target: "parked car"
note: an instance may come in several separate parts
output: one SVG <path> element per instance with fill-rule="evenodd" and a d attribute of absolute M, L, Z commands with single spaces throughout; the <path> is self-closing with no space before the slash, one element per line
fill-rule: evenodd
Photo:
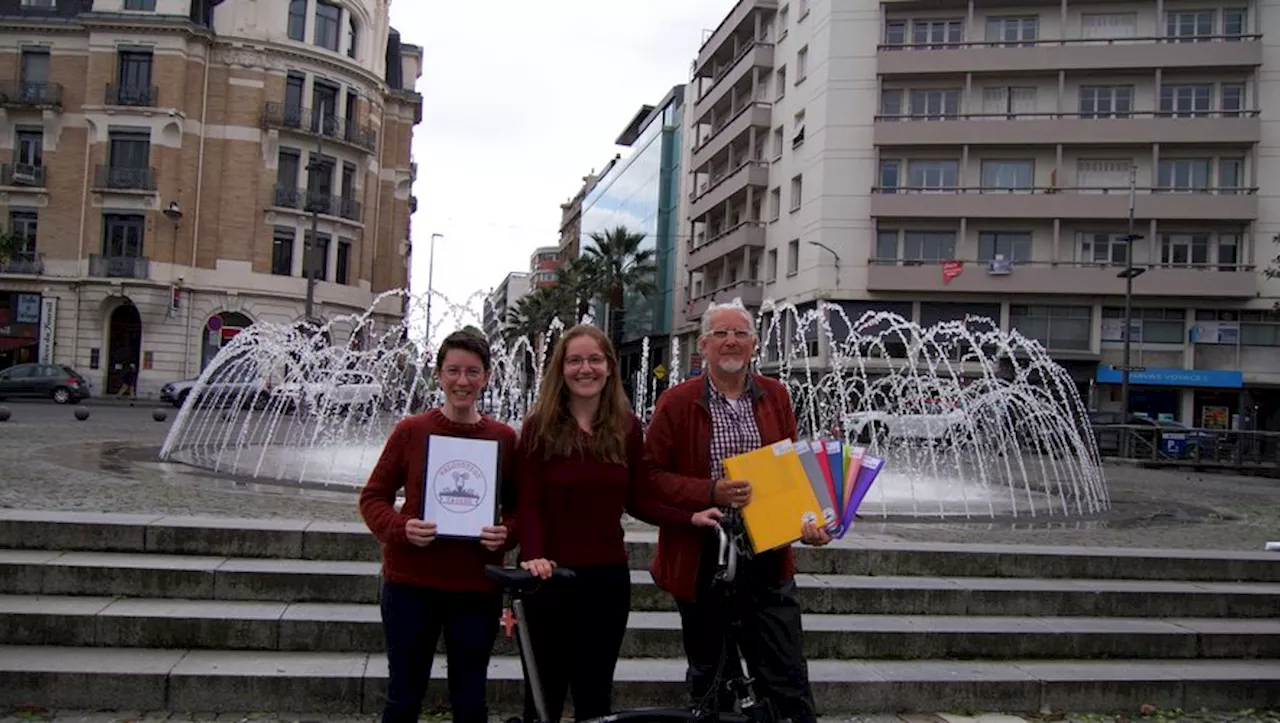
<path fill-rule="evenodd" d="M 202 388 L 198 401 L 202 405 L 221 407 L 236 404 L 246 408 L 251 406 L 260 409 L 264 407 L 269 398 L 270 386 L 263 378 L 250 369 L 230 367 L 224 367 L 213 372 L 206 386 Z M 188 379 L 164 384 L 160 392 L 160 399 L 179 408 L 183 406 L 197 385 L 198 379 Z"/>
<path fill-rule="evenodd" d="M 353 371 L 341 371 L 325 381 L 301 382 L 291 382 L 275 385 L 272 389 L 273 398 L 283 398 L 289 409 L 302 409 L 311 413 L 326 414 L 332 411 L 343 413 L 355 410 L 370 416 L 377 410 L 384 396 L 383 386 L 370 373 Z"/>
<path fill-rule="evenodd" d="M 14 365 L 0 372 L 0 400 L 7 398 L 49 398 L 59 404 L 76 404 L 91 396 L 88 380 L 73 369 L 64 365 L 33 363 Z"/>

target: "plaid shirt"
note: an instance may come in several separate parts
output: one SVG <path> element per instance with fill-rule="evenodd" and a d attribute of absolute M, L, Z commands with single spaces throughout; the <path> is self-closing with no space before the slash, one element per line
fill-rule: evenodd
<path fill-rule="evenodd" d="M 762 446 L 761 437 L 754 415 L 754 404 L 753 383 L 749 375 L 743 392 L 734 404 L 715 387 L 708 376 L 706 380 L 712 424 L 712 436 L 710 453 L 711 461 L 710 476 L 713 481 L 725 478 L 724 459 L 755 450 Z"/>

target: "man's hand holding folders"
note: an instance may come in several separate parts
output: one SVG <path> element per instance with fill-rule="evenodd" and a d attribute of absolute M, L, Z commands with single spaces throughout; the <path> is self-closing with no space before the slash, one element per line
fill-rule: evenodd
<path fill-rule="evenodd" d="M 742 480 L 721 479 L 714 484 L 714 501 L 717 506 L 739 508 L 743 507 L 750 502 L 751 494 L 751 486 L 749 482 Z"/>

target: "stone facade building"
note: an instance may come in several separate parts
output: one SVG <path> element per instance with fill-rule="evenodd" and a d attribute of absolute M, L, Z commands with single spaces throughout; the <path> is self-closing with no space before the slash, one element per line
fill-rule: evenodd
<path fill-rule="evenodd" d="M 15 247 L 0 255 L 0 367 L 29 360 L 69 365 L 90 379 L 96 394 L 115 392 L 121 367 L 136 363 L 143 397 L 167 382 L 197 375 L 225 340 L 253 321 L 291 322 L 304 319 L 308 283 L 304 259 L 316 228 L 314 318 L 327 320 L 368 309 L 382 292 L 407 286 L 412 184 L 411 138 L 421 115 L 421 97 L 413 91 L 423 54 L 390 27 L 388 0 L 0 0 L 0 225 L 21 237 Z M 403 304 L 395 297 L 380 300 L 376 312 L 387 322 L 399 319 Z"/>

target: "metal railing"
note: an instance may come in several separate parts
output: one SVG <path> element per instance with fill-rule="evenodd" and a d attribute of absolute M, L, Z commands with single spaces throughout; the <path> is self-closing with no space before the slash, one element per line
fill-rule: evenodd
<path fill-rule="evenodd" d="M 0 0 L 0 16 L 14 16 L 33 19 L 44 18 L 71 18 L 83 13 L 91 12 L 93 8 L 93 0 L 57 0 L 44 5 L 27 4 L 26 0 Z"/>
<path fill-rule="evenodd" d="M 998 260 L 993 258 L 988 259 L 969 257 L 927 258 L 910 258 L 903 256 L 885 257 L 874 256 L 868 259 L 869 266 L 941 266 L 951 263 L 982 266 L 994 263 Z M 1222 262 L 1182 263 L 1139 262 L 1135 260 L 1134 266 L 1149 269 L 1170 269 L 1191 270 L 1205 272 L 1252 272 L 1257 270 L 1256 266 L 1248 264 L 1235 264 Z M 1122 262 L 1098 262 L 1066 259 L 1060 260 L 1033 260 L 1001 259 L 1000 262 L 1013 267 L 1110 269 L 1122 269 L 1128 266 Z"/>
<path fill-rule="evenodd" d="M 877 195 L 935 195 L 939 196 L 970 195 L 1052 195 L 1057 194 L 1080 195 L 1128 196 L 1130 187 L 1078 186 L 962 186 L 954 185 L 933 187 L 898 185 L 894 186 L 873 186 L 871 192 Z M 1221 186 L 1187 187 L 1167 186 L 1135 187 L 1134 192 L 1139 195 L 1191 195 L 1196 196 L 1217 195 L 1221 196 L 1256 195 L 1260 189 L 1255 187 L 1227 185 Z"/>
<path fill-rule="evenodd" d="M 145 279 L 149 277 L 149 259 L 145 257 L 123 256 L 108 256 L 93 254 L 89 256 L 89 276 L 97 278 L 122 278 Z"/>
<path fill-rule="evenodd" d="M 287 105 L 283 103 L 270 102 L 265 105 L 262 117 L 263 127 L 294 130 L 344 142 L 371 152 L 377 149 L 377 132 L 369 126 L 360 125 L 336 115 L 328 114 L 317 114 L 307 107 Z"/>
<path fill-rule="evenodd" d="M 0 273 L 20 275 L 42 275 L 44 271 L 43 263 L 44 255 L 40 253 L 19 253 L 0 261 Z"/>
<path fill-rule="evenodd" d="M 353 199 L 321 193 L 302 188 L 296 188 L 284 186 L 276 186 L 274 190 L 274 206 L 339 217 L 357 222 L 362 222 L 363 212 L 361 203 Z"/>
<path fill-rule="evenodd" d="M 156 107 L 158 100 L 158 88 L 154 86 L 126 85 L 113 85 L 106 85 L 105 102 L 108 105 L 138 107 Z"/>
<path fill-rule="evenodd" d="M 928 122 L 978 120 L 1068 120 L 1072 119 L 1091 120 L 1175 119 L 1207 118 L 1220 119 L 1256 118 L 1260 116 L 1261 109 L 1220 110 L 1109 110 L 1064 112 L 1044 111 L 1028 112 L 1018 111 L 996 112 L 962 112 L 946 110 L 934 113 L 914 113 L 906 111 L 893 114 L 879 113 L 874 116 L 875 122 Z"/>
<path fill-rule="evenodd" d="M 1100 456 L 1168 466 L 1211 467 L 1240 470 L 1261 469 L 1280 471 L 1280 432 L 1186 428 L 1176 429 L 1143 424 L 1117 425 L 1092 425 L 1093 436 Z"/>
<path fill-rule="evenodd" d="M 156 182 L 156 170 L 152 168 L 117 167 L 108 165 L 99 165 L 95 168 L 94 189 L 118 190 L 155 191 L 157 187 Z"/>
<path fill-rule="evenodd" d="M 58 108 L 62 107 L 63 86 L 57 83 L 37 82 L 26 82 L 18 80 L 0 80 L 0 106 L 19 108 L 36 108 L 51 107 Z"/>
<path fill-rule="evenodd" d="M 882 43 L 877 46 L 878 51 L 917 51 L 986 48 L 1041 47 L 1093 45 L 1145 45 L 1171 43 L 1241 42 L 1261 40 L 1263 36 L 1259 34 L 1233 34 L 1227 35 L 1153 36 L 1119 38 L 1041 38 L 1026 40 L 966 41 L 959 42 Z"/>
<path fill-rule="evenodd" d="M 41 165 L 18 163 L 0 165 L 0 185 L 9 186 L 21 186 L 41 188 L 46 187 L 46 168 Z"/>

